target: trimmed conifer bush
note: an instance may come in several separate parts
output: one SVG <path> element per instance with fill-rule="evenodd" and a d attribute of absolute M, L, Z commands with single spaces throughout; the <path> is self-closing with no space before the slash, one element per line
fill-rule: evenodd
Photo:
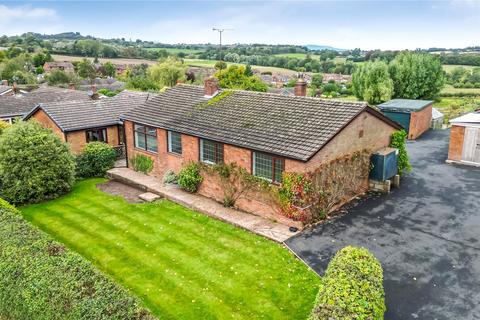
<path fill-rule="evenodd" d="M 383 271 L 379 262 L 367 249 L 349 246 L 340 250 L 330 262 L 326 271 L 325 275 L 322 279 L 319 291 L 314 308 L 311 315 L 310 320 L 380 320 L 384 319 L 384 314 L 386 310 L 383 283 Z"/>

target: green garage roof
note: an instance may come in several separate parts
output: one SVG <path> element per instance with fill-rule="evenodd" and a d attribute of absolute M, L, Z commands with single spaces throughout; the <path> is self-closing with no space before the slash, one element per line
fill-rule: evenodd
<path fill-rule="evenodd" d="M 377 106 L 382 111 L 386 111 L 401 112 L 408 113 L 417 111 L 421 110 L 434 102 L 430 100 L 425 100 L 403 99 L 393 99 Z"/>

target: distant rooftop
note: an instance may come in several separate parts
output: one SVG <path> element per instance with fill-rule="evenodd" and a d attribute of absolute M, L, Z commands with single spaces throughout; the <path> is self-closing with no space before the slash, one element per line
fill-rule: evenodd
<path fill-rule="evenodd" d="M 456 118 L 451 120 L 450 119 L 450 123 L 455 124 L 462 124 L 460 123 L 469 124 L 480 124 L 480 111 L 475 111 L 477 112 L 472 112 Z"/>
<path fill-rule="evenodd" d="M 378 108 L 383 111 L 390 111 L 409 112 L 413 112 L 421 110 L 434 102 L 430 100 L 425 100 L 403 99 L 393 99 L 386 102 L 379 105 L 378 104 Z"/>

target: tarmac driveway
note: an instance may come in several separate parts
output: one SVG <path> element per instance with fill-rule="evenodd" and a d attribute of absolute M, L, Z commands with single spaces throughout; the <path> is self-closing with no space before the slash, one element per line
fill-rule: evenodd
<path fill-rule="evenodd" d="M 347 210 L 349 212 L 313 229 L 306 230 L 285 243 L 321 275 L 324 271 L 333 254 L 344 246 L 353 245 L 366 247 L 380 260 L 384 269 L 384 283 L 386 294 L 387 312 L 385 318 L 394 320 L 407 319 L 480 319 L 480 169 L 471 167 L 449 165 L 444 162 L 447 155 L 449 131 L 430 131 L 414 142 L 407 143 L 413 169 L 411 173 L 402 179 L 400 188 L 394 190 L 389 194 L 363 200 Z"/>

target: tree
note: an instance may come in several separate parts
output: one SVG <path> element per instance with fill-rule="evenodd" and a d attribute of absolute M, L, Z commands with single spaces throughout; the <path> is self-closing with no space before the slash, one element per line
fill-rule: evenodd
<path fill-rule="evenodd" d="M 390 77 L 387 64 L 381 61 L 377 61 L 375 62 L 368 62 L 360 66 L 354 73 L 352 77 L 353 92 L 357 98 L 364 100 L 371 104 L 376 104 L 384 102 L 390 99 L 393 93 L 393 82 Z"/>
<path fill-rule="evenodd" d="M 111 62 L 107 62 L 103 64 L 104 70 L 105 70 L 105 74 L 110 77 L 114 77 L 116 73 L 116 68 Z"/>
<path fill-rule="evenodd" d="M 223 70 L 227 68 L 227 64 L 223 61 L 217 61 L 214 66 L 215 69 L 218 70 Z"/>
<path fill-rule="evenodd" d="M 239 66 L 233 65 L 224 70 L 218 71 L 215 75 L 219 80 L 219 85 L 223 88 L 236 89 L 240 89 L 244 90 L 266 92 L 268 87 L 262 80 L 255 76 L 247 76 L 245 73 L 246 69 L 245 66 Z"/>
<path fill-rule="evenodd" d="M 168 58 L 162 62 L 152 66 L 148 68 L 148 78 L 158 84 L 160 88 L 165 87 L 171 87 L 176 85 L 177 81 L 181 79 L 185 75 L 186 67 L 181 61 L 173 58 Z"/>
<path fill-rule="evenodd" d="M 253 72 L 252 68 L 250 64 L 247 64 L 245 68 L 245 75 L 249 76 L 253 76 Z"/>
<path fill-rule="evenodd" d="M 84 58 L 82 61 L 77 64 L 77 72 L 79 76 L 86 79 L 90 79 L 92 81 L 96 76 L 96 72 L 95 68 L 92 63 L 88 60 Z"/>
<path fill-rule="evenodd" d="M 74 182 L 75 166 L 74 159 L 70 152 L 67 144 L 61 141 L 59 137 L 49 129 L 42 127 L 37 121 L 19 121 L 4 131 L 0 138 L 0 197 L 14 204 L 32 203 L 54 198 L 68 192 L 71 188 Z"/>
<path fill-rule="evenodd" d="M 433 99 L 440 93 L 445 83 L 445 74 L 439 59 L 430 54 L 422 53 L 403 52 L 396 56 L 390 65 L 389 71 L 394 84 L 394 92 L 393 96 L 396 98 L 417 99 Z"/>
<path fill-rule="evenodd" d="M 65 84 L 67 83 L 74 82 L 73 77 L 69 76 L 66 72 L 56 69 L 58 70 L 54 70 L 49 74 L 47 76 L 47 80 L 49 85 Z"/>

